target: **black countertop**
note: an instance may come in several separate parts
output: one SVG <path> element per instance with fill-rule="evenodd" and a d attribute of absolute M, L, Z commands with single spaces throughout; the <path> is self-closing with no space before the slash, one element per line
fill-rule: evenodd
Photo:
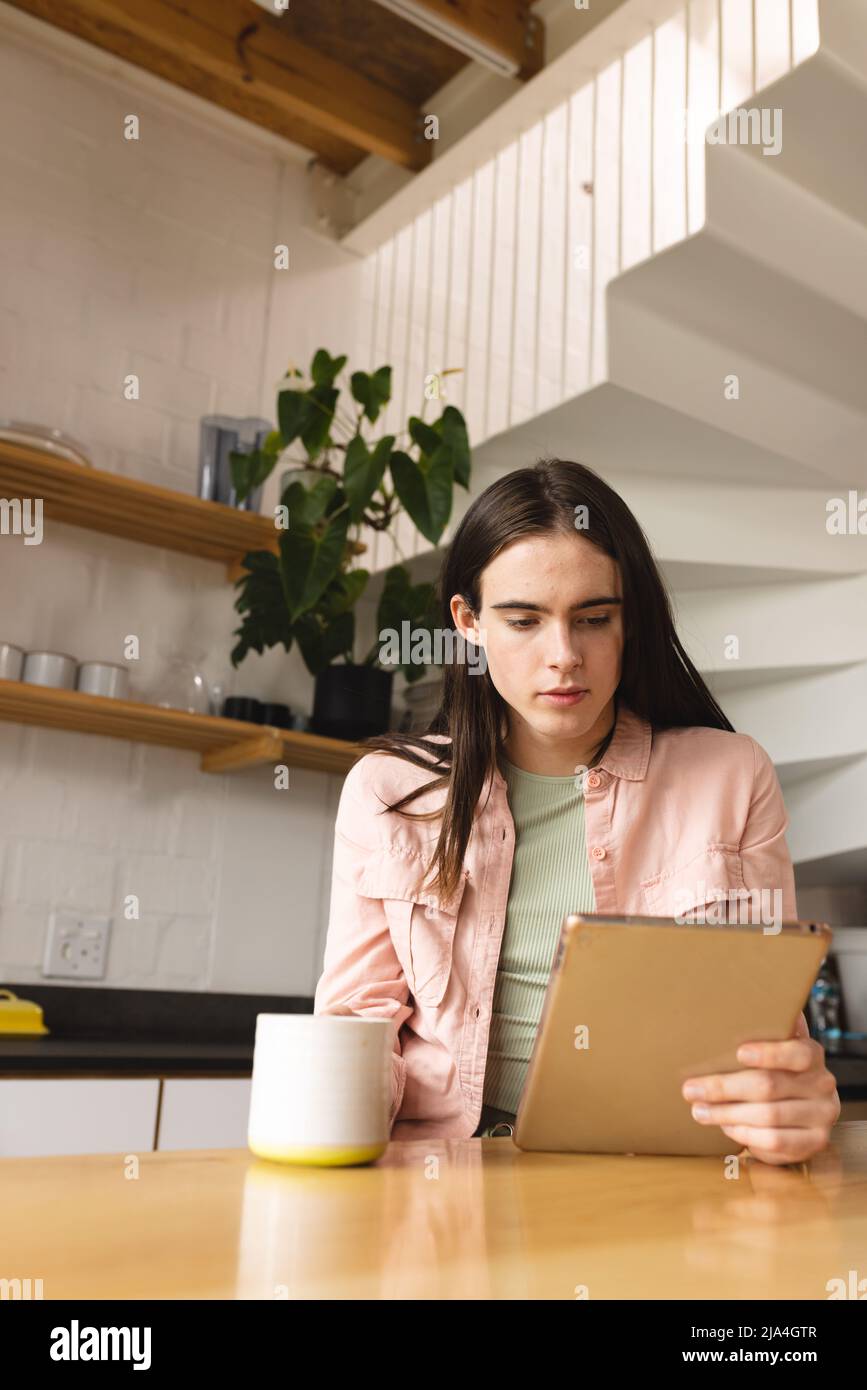
<path fill-rule="evenodd" d="M 21 998 L 41 1005 L 48 1035 L 0 1034 L 0 1077 L 96 1075 L 198 1075 L 249 1076 L 252 1072 L 256 1017 L 260 1013 L 312 1013 L 313 997 L 61 986 L 11 982 L 3 985 Z"/>
<path fill-rule="evenodd" d="M 49 1035 L 0 1035 L 0 1077 L 97 1075 L 112 1076 L 195 1075 L 250 1076 L 252 1072 L 256 1016 L 260 1013 L 313 1013 L 313 997 L 199 992 L 10 983 L 2 986 L 42 1006 Z M 841 1101 L 867 1100 L 867 1040 L 838 1040 L 826 1054 L 827 1067 L 835 1075 Z"/>
<path fill-rule="evenodd" d="M 833 1051 L 826 1045 L 826 1065 L 836 1079 L 838 1092 L 842 1101 L 867 1100 L 867 1039 L 834 1040 Z"/>
<path fill-rule="evenodd" d="M 192 1075 L 248 1076 L 252 1074 L 253 1044 L 200 1044 L 166 1040 L 138 1041 L 105 1037 L 74 1039 L 50 1037 L 28 1037 L 20 1036 L 0 1037 L 0 1077 L 97 1075 L 116 1076 Z"/>

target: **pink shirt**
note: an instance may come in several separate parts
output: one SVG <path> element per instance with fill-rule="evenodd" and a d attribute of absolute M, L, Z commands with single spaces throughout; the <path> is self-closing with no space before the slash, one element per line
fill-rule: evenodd
<path fill-rule="evenodd" d="M 395 1028 L 390 1122 L 394 1139 L 471 1137 L 480 1120 L 488 1034 L 515 847 L 515 832 L 505 781 L 497 769 L 482 789 L 457 893 L 443 906 L 414 886 L 435 849 L 439 821 L 413 822 L 381 809 L 434 775 L 394 756 L 375 752 L 362 756 L 345 778 L 336 819 L 330 912 L 323 971 L 315 991 L 314 1012 L 392 1018 Z M 587 854 L 599 913 L 672 916 L 702 907 L 735 890 L 769 890 L 753 897 L 756 922 L 797 917 L 793 867 L 784 834 L 789 822 L 773 763 L 762 747 L 748 734 L 696 726 L 653 732 L 649 723 L 621 704 L 614 736 L 601 762 L 586 775 L 584 789 Z M 406 808 L 413 812 L 443 807 L 445 789 L 420 795 Z"/>

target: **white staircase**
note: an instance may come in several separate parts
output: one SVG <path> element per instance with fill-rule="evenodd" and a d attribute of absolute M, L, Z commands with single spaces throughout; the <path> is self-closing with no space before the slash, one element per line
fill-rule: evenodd
<path fill-rule="evenodd" d="M 776 762 L 791 819 L 788 838 L 796 868 L 801 912 L 813 885 L 861 886 L 867 905 L 867 514 L 863 534 L 830 535 L 826 527 L 828 499 L 867 489 L 867 3 L 863 0 L 819 0 L 819 50 L 742 105 L 782 109 L 782 149 L 778 155 L 764 155 L 760 146 L 707 145 L 704 225 L 694 234 L 611 280 L 606 291 L 607 369 L 588 389 L 484 441 L 474 452 L 473 495 L 495 477 L 547 454 L 579 459 L 603 474 L 637 512 L 672 588 L 682 639 L 734 725 L 756 736 Z M 468 503 L 461 492 L 446 542 Z M 726 640 L 738 637 L 737 658 L 726 658 Z M 725 383 L 737 377 L 738 398 L 727 398 Z"/>

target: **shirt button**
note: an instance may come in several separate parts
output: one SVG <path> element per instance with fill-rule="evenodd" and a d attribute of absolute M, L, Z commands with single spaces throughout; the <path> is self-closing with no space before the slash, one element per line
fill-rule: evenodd
<path fill-rule="evenodd" d="M 600 846 L 594 846 L 591 851 L 593 859 L 600 860 L 606 858 L 606 850 Z"/>
<path fill-rule="evenodd" d="M 599 786 L 601 782 L 600 776 L 596 772 L 591 772 L 587 778 L 587 785 L 592 788 L 595 788 Z"/>

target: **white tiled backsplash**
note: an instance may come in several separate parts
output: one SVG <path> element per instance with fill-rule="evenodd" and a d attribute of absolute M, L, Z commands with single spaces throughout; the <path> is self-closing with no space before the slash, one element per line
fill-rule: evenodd
<path fill-rule="evenodd" d="M 0 286 L 0 415 L 58 426 L 87 446 L 94 465 L 195 495 L 197 484 L 199 416 L 212 411 L 275 417 L 275 385 L 291 360 L 306 364 L 319 345 L 368 363 L 370 343 L 355 341 L 361 262 L 304 231 L 306 154 L 53 27 L 4 5 L 0 19 L 0 117 L 14 135 L 0 150 L 0 240 L 5 264 Z M 201 774 L 197 754 L 0 723 L 0 979 L 38 980 L 49 914 L 57 906 L 113 916 L 106 985 L 313 994 L 327 919 L 333 823 L 342 777 L 291 769 L 289 791 L 275 791 L 267 767 L 225 777 Z M 221 566 L 46 520 L 44 544 L 26 548 L 19 537 L 0 537 L 0 640 L 117 662 L 123 636 L 136 632 L 143 647 L 132 693 L 141 695 L 159 673 L 159 647 L 177 644 L 201 649 L 212 680 L 225 672 L 238 618 Z M 280 649 L 246 659 L 235 689 L 310 712 L 313 683 L 297 653 Z M 141 378 L 141 400 L 123 400 L 123 377 L 133 371 Z M 132 111 L 141 119 L 140 141 L 122 139 L 123 119 Z M 279 241 L 290 247 L 289 271 L 275 273 L 272 252 Z M 122 902 L 129 892 L 140 897 L 141 918 L 125 921 Z M 262 510 L 272 506 L 276 475 L 267 488 Z"/>

